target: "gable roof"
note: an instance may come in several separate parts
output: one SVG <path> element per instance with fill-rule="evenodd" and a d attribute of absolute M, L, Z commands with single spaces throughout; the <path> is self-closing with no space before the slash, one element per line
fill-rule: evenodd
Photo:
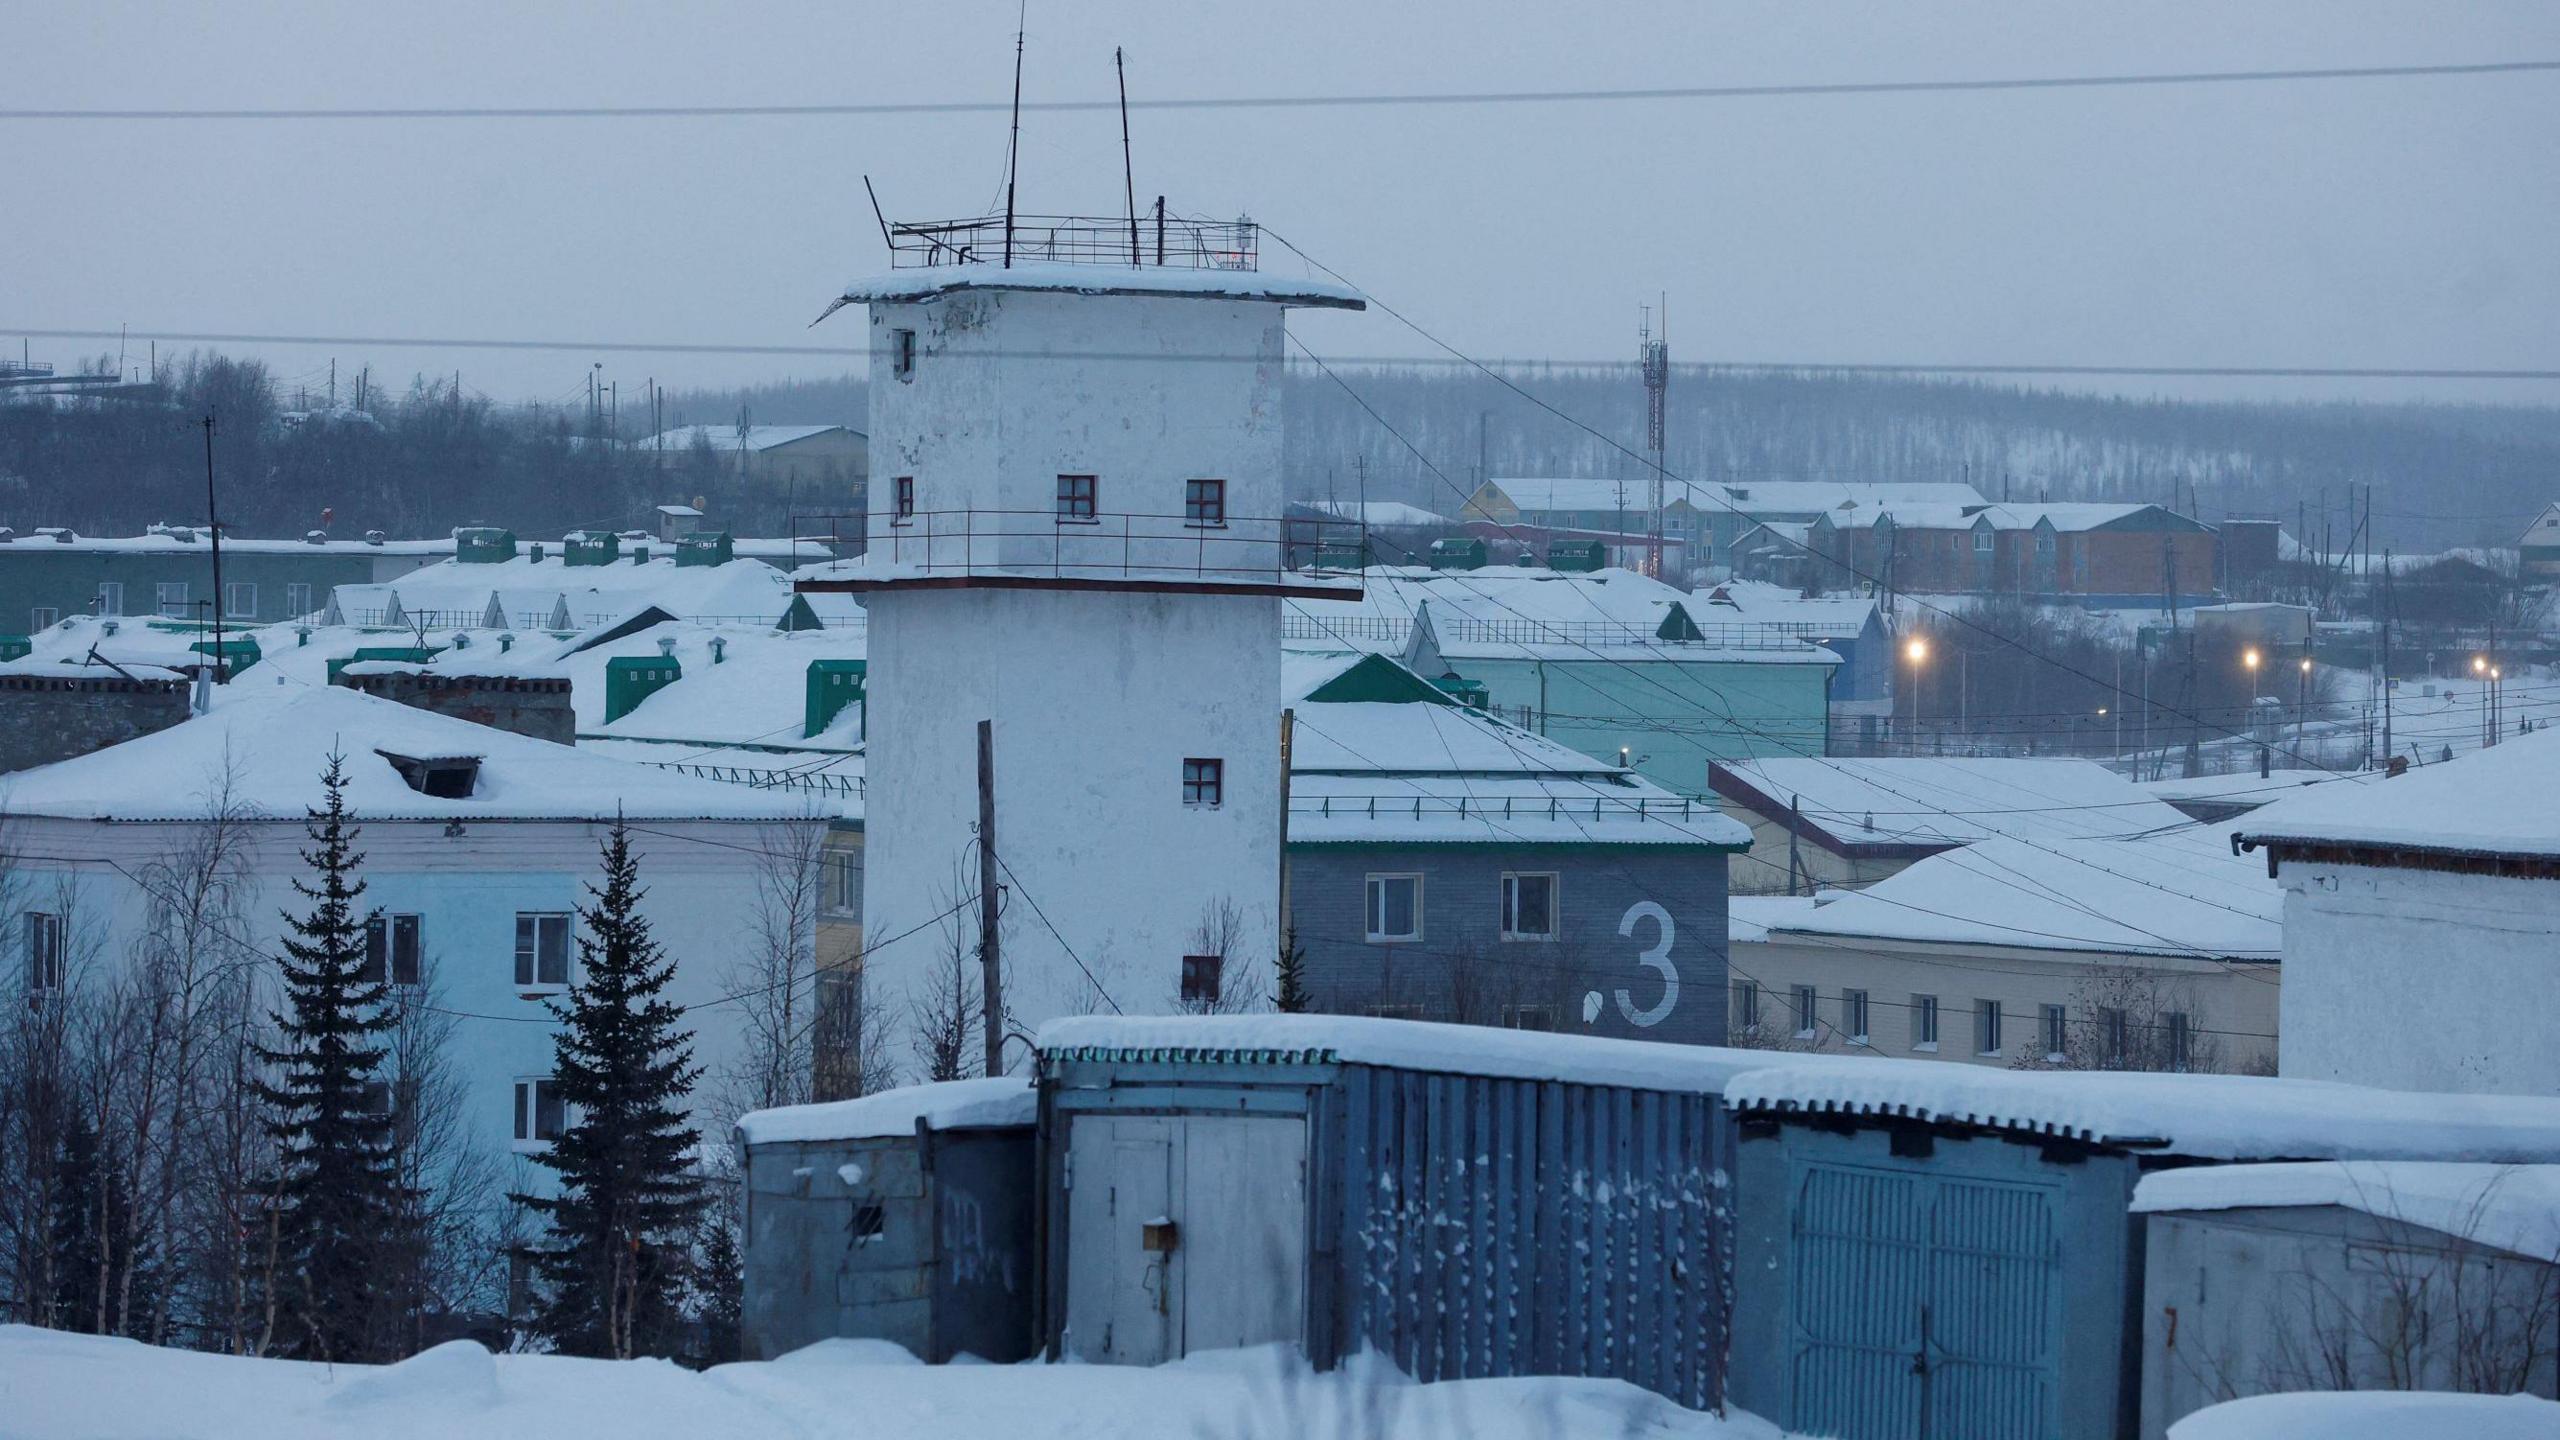
<path fill-rule="evenodd" d="M 1767 757 L 1711 764 L 1709 788 L 1718 797 L 1773 821 L 1798 824 L 1798 833 L 1842 854 L 1917 856 L 1997 836 L 2046 841 L 2079 838 L 2115 838 L 2178 828 L 2189 823 L 2184 814 L 2093 760 L 1950 757 L 1835 758 Z"/>
<path fill-rule="evenodd" d="M 2131 1208 L 2135 1213 L 2332 1206 L 2358 1211 L 2550 1262 L 2560 1262 L 2560 1164 L 2516 1165 L 2414 1161 L 2322 1161 L 2272 1164 L 2196 1167 L 2151 1174 L 2139 1182 Z"/>
<path fill-rule="evenodd" d="M 1937 482 L 1780 481 L 1730 483 L 1673 479 L 1665 482 L 1665 507 L 1686 506 L 1707 513 L 1739 514 L 1755 518 L 1805 516 L 1847 508 L 1870 512 L 1878 506 L 1935 504 L 1960 505 L 1985 503 L 1982 495 L 1969 484 Z M 1486 482 L 1524 513 L 1608 511 L 1623 508 L 1634 514 L 1644 511 L 1649 501 L 1649 481 L 1641 475 L 1624 477 L 1496 477 Z M 1482 509 L 1470 505 L 1469 514 L 1483 514 Z"/>
<path fill-rule="evenodd" d="M 737 425 L 700 424 L 673 428 L 637 441 L 632 448 L 644 451 L 679 451 L 692 449 L 698 440 L 714 451 L 731 453 L 767 451 L 794 444 L 817 436 L 836 433 L 858 436 L 862 433 L 843 425 L 750 425 L 742 432 Z"/>
<path fill-rule="evenodd" d="M 2236 841 L 2244 848 L 2271 847 L 2273 859 L 2314 847 L 2343 852 L 2356 863 L 2411 864 L 2513 860 L 2548 862 L 2560 859 L 2560 822 L 2553 819 L 2548 801 L 2560 792 L 2560 728 L 2509 737 L 2496 746 L 2370 784 L 2326 785 L 2256 810 L 2237 828 Z M 2527 866 L 2529 873 L 2560 876 L 2560 866 Z"/>

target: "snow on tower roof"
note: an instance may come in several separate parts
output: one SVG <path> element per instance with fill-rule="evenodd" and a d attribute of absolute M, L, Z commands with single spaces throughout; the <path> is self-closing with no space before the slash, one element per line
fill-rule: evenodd
<path fill-rule="evenodd" d="M 1026 262 L 1007 267 L 992 263 L 924 266 L 854 279 L 821 317 L 846 304 L 925 301 L 964 291 L 1014 290 L 1103 295 L 1156 296 L 1258 301 L 1313 308 L 1366 309 L 1366 300 L 1359 290 L 1333 281 L 1285 278 L 1245 269 L 1196 269 L 1154 266 L 1134 267 L 1072 263 Z"/>
<path fill-rule="evenodd" d="M 2395 778 L 2360 785 L 2325 785 L 2254 811 L 2237 828 L 2236 840 L 2245 848 L 2331 845 L 2371 854 L 2392 852 L 2467 858 L 2560 856 L 2560 824 L 2552 816 L 2549 799 L 2560 794 L 2560 730 L 2536 730 L 2447 763 L 2417 768 Z"/>
<path fill-rule="evenodd" d="M 2131 1208 L 2137 1212 L 2198 1211 L 2336 1205 L 2545 1260 L 2560 1262 L 2560 1164 L 2519 1165 L 2394 1161 L 2332 1161 L 2186 1168 L 2147 1175 L 2139 1184 Z"/>
<path fill-rule="evenodd" d="M 110 821 L 187 821 L 203 817 L 205 788 L 229 765 L 233 790 L 256 818 L 298 820 L 322 799 L 321 773 L 331 752 L 345 756 L 348 805 L 360 820 L 614 820 L 774 820 L 804 817 L 809 807 L 792 798 L 638 766 L 374 697 L 347 688 L 259 684 L 254 669 L 223 692 L 212 712 L 162 731 L 11 776 L 0 805 L 10 815 Z M 410 787 L 385 754 L 424 758 L 476 758 L 480 768 L 470 796 L 433 797 Z"/>
<path fill-rule="evenodd" d="M 1031 1125 L 1036 1117 L 1038 1093 L 1028 1076 L 999 1076 L 906 1086 L 848 1100 L 761 1109 L 742 1115 L 736 1125 L 749 1144 L 809 1142 L 914 1136 L 920 1121 L 935 1131 Z"/>
<path fill-rule="evenodd" d="M 1844 853 L 1879 847 L 1927 852 L 2000 835 L 2038 841 L 2124 837 L 2189 825 L 2186 815 L 2092 760 L 1962 757 L 1830 758 L 1826 757 L 1770 757 L 1748 761 L 1718 762 L 1711 768 L 1710 787 L 1720 797 L 1776 820 L 1799 812 L 1802 832 Z"/>

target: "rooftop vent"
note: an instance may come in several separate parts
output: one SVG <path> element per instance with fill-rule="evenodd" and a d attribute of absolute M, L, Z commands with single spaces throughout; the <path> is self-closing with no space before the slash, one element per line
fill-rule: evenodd
<path fill-rule="evenodd" d="M 377 749 L 377 753 L 390 763 L 409 787 L 419 793 L 438 798 L 471 798 L 482 759 L 478 755 L 414 757 Z"/>

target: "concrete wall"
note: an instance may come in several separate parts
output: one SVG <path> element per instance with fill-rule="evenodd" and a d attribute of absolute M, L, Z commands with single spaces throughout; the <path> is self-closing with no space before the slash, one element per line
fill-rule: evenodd
<path fill-rule="evenodd" d="M 0 675 L 0 772 L 10 772 L 76 757 L 173 726 L 189 716 L 188 682 L 181 680 L 127 680 L 108 671 L 94 677 L 65 678 Z"/>
<path fill-rule="evenodd" d="M 1291 848 L 1291 919 L 1305 955 L 1316 1010 L 1339 1013 L 1375 1013 L 1383 1007 L 1413 1007 L 1414 1018 L 1484 1024 L 1531 1023 L 1537 1028 L 1680 1043 L 1722 1044 L 1725 1032 L 1725 856 L 1719 852 L 1635 845 L 1586 846 L 1328 845 Z M 1370 943 L 1366 937 L 1366 881 L 1369 874 L 1422 874 L 1423 933 L 1413 944 Z M 1558 939 L 1508 942 L 1501 938 L 1502 875 L 1509 872 L 1557 873 Z M 1643 958 L 1660 949 L 1659 966 Z"/>
<path fill-rule="evenodd" d="M 530 678 L 509 676 L 445 675 L 422 673 L 349 674 L 344 681 L 365 693 L 431 712 L 546 741 L 574 745 L 577 719 L 571 705 L 571 682 L 565 677 Z"/>
<path fill-rule="evenodd" d="M 1586 754 L 1615 763 L 1624 749 L 1630 766 L 1663 788 L 1688 797 L 1708 796 L 1707 770 L 1712 761 L 1824 753 L 1828 727 L 1826 689 L 1835 661 L 1825 655 L 1809 660 L 1784 660 L 1782 652 L 1768 652 L 1765 658 L 1599 658 L 1581 654 L 1565 659 L 1523 660 L 1450 656 L 1447 661 L 1460 675 L 1485 682 L 1492 703 L 1507 710 L 1525 707 L 1533 712 L 1533 729 Z"/>
<path fill-rule="evenodd" d="M 2227 1073 L 2262 1072 L 2276 1060 L 2279 1006 L 2299 978 L 2272 964 L 2227 965 L 2207 960 L 1992 946 L 1937 945 L 1857 937 L 1791 936 L 1781 931 L 1765 941 L 1739 941 L 1730 946 L 1731 985 L 1757 984 L 1763 1025 L 1757 1038 L 1736 1033 L 1734 1040 L 1823 1053 L 1864 1053 L 1955 1061 L 2001 1068 L 2049 1058 L 2041 1024 L 2044 1005 L 2065 1007 L 2067 1063 L 2094 1066 L 2106 1049 L 2098 1012 L 2102 1006 L 2127 1011 L 2130 1059 L 2166 1054 L 2165 1014 L 2177 1010 L 2190 1015 L 2197 1068 Z M 2001 1005 L 2001 1049 L 1983 1054 L 1975 1042 L 1976 1005 L 1986 999 Z M 1856 1044 L 1849 1030 L 1848 990 L 1868 995 L 1868 1042 Z M 1922 996 L 1937 998 L 1939 1039 L 1933 1049 L 1921 1037 Z M 1794 989 L 1807 984 L 1817 992 L 1812 1024 L 1796 1013 Z"/>
<path fill-rule="evenodd" d="M 2287 860 L 2278 876 L 2285 893 L 2282 1075 L 2404 1089 L 2560 1095 L 2560 946 L 2560 882 Z"/>
<path fill-rule="evenodd" d="M 1893 875 L 1913 863 L 1915 858 L 1844 854 L 1810 838 L 1796 837 L 1791 860 L 1789 828 L 1783 818 L 1773 818 L 1731 799 L 1718 800 L 1726 814 L 1752 828 L 1752 849 L 1733 860 L 1732 891 L 1736 894 L 1787 894 L 1792 880 L 1799 894 L 1808 894 L 1818 886 L 1861 888 Z"/>
<path fill-rule="evenodd" d="M 2553 1307 L 2560 1304 L 2560 1266 L 2464 1243 L 2452 1236 L 2333 1205 L 2201 1212 L 2166 1212 L 2147 1215 L 2142 1308 L 2140 1435 L 2161 1440 L 2170 1425 L 2195 1410 L 2226 1399 L 2306 1389 L 2467 1389 L 2458 1363 L 2466 1347 L 2474 1364 L 2492 1360 L 2526 1392 L 2554 1399 L 2560 1339 L 2552 1334 Z"/>
<path fill-rule="evenodd" d="M 866 812 L 865 1003 L 894 1016 L 890 1054 L 901 1067 L 912 1066 L 909 1021 L 953 939 L 975 953 L 976 906 L 937 922 L 939 913 L 975 893 L 976 721 L 993 719 L 998 851 L 1009 871 L 1004 942 L 1009 1023 L 1026 1031 L 1057 1015 L 1108 1009 L 1103 992 L 1128 1014 L 1175 1010 L 1181 966 L 1208 909 L 1232 904 L 1237 923 L 1229 967 L 1257 966 L 1266 981 L 1276 946 L 1279 813 L 1279 600 L 1257 596 L 972 589 L 877 592 L 868 597 L 871 674 Z M 1189 756 L 1224 760 L 1224 804 L 1212 810 L 1183 804 L 1182 763 Z"/>

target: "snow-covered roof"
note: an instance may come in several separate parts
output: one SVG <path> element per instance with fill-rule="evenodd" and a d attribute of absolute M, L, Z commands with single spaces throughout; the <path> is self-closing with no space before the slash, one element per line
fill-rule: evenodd
<path fill-rule="evenodd" d="M 2555 819 L 2549 800 L 2560 795 L 2560 730 L 2539 730 L 2441 764 L 2418 767 L 2398 777 L 2370 784 L 2325 786 L 2252 812 L 2237 828 L 2243 845 L 2335 844 L 2370 852 L 2418 852 L 2449 856 L 2560 856 L 2560 819 Z"/>
<path fill-rule="evenodd" d="M 734 424 L 703 424 L 683 426 L 663 431 L 635 442 L 632 448 L 643 451 L 690 451 L 699 443 L 716 452 L 736 453 L 768 451 L 829 433 L 860 434 L 842 425 L 750 425 L 742 429 Z M 659 513 L 699 516 L 701 511 L 688 506 L 659 506 Z"/>
<path fill-rule="evenodd" d="M 2560 1262 L 2560 1164 L 2518 1165 L 2393 1161 L 2327 1161 L 2190 1168 L 2156 1173 L 2141 1180 L 2131 1208 L 2138 1212 L 2199 1211 L 2334 1205 L 2398 1221 L 2543 1260 Z"/>
<path fill-rule="evenodd" d="M 1987 503 L 1975 500 L 1958 503 L 1893 503 L 1832 514 L 1834 525 L 1847 528 L 1872 525 L 1888 516 L 1896 527 L 1906 529 L 1949 530 L 1987 527 L 1996 531 L 2027 531 L 2046 526 L 2058 532 L 2075 533 L 2095 530 L 2161 508 L 2147 503 L 2089 502 Z"/>
<path fill-rule="evenodd" d="M 2217 1404 L 2193 1412 L 2168 1427 L 2167 1440 L 2416 1440 L 2458 1436 L 2463 1440 L 2548 1440 L 2560 1431 L 2560 1403 L 2524 1394 L 2506 1395 L 2370 1390 L 2341 1392 L 2310 1391 L 2259 1395 Z"/>
<path fill-rule="evenodd" d="M 1737 578 L 1695 591 L 1687 608 L 1693 620 L 1702 626 L 1737 620 L 1799 627 L 1804 633 L 1836 638 L 1853 638 L 1862 634 L 1877 615 L 1877 601 L 1870 597 L 1842 595 L 1807 596 L 1790 587 Z"/>
<path fill-rule="evenodd" d="M 609 565 L 568 565 L 556 547 L 538 561 L 526 553 L 501 562 L 440 561 L 379 584 L 335 586 L 329 599 L 343 622 L 388 625 L 395 595 L 401 616 L 438 625 L 481 626 L 494 609 L 501 628 L 584 628 L 651 604 L 677 617 L 776 623 L 792 603 L 792 582 L 782 570 L 759 559 L 743 558 L 716 565 L 679 566 L 671 546 L 640 540 L 651 553 L 645 562 L 626 557 Z M 552 623 L 565 616 L 568 627 Z"/>
<path fill-rule="evenodd" d="M 1504 1078 L 1543 1079 L 1688 1093 L 1718 1094 L 1739 1074 L 1769 1064 L 1770 1052 L 1357 1016 L 1297 1014 L 1242 1014 L 1205 1016 L 1078 1016 L 1049 1020 L 1038 1030 L 1037 1045 L 1044 1061 L 1099 1053 L 1152 1052 L 1169 1059 L 1212 1061 L 1230 1057 L 1389 1066 L 1422 1071 Z M 1856 1065 L 1859 1059 L 1815 1057 L 1815 1064 Z"/>
<path fill-rule="evenodd" d="M 1361 573 L 1362 591 L 1356 598 L 1286 601 L 1300 644 L 1401 652 L 1418 614 L 1427 608 L 1441 654 L 1453 659 L 1669 657 L 1692 662 L 1730 660 L 1837 665 L 1840 656 L 1780 628 L 1705 612 L 1692 596 L 1660 581 L 1617 567 L 1584 573 L 1509 566 L 1447 571 L 1413 566 L 1372 566 Z M 1673 645 L 1656 636 L 1676 605 L 1698 628 L 1702 641 Z"/>
<path fill-rule="evenodd" d="M 2306 787 L 2336 784 L 2367 784 L 2379 778 L 2379 772 L 2341 772 L 2280 767 L 2261 777 L 2254 768 L 2227 774 L 2190 777 L 2171 776 L 2156 780 L 2133 782 L 2142 790 L 2166 802 L 2207 800 L 2219 802 L 2267 804 L 2300 794 Z"/>
<path fill-rule="evenodd" d="M 187 678 L 176 670 L 141 662 L 110 665 L 82 654 L 40 655 L 32 654 L 0 664 L 0 676 L 15 676 L 50 679 L 165 681 Z"/>
<path fill-rule="evenodd" d="M 1817 898 L 1807 896 L 1735 895 L 1728 898 L 1728 941 L 1734 944 L 1766 942 L 1772 931 L 1787 927 L 1817 906 Z"/>
<path fill-rule="evenodd" d="M 1885 505 L 1942 503 L 1952 505 L 1985 503 L 1981 494 L 1968 484 L 1929 482 L 1848 482 L 1814 481 L 1729 483 L 1671 480 L 1664 485 L 1666 506 L 1686 504 L 1706 513 L 1739 513 L 1757 517 L 1806 515 L 1849 508 L 1861 512 Z M 1632 474 L 1625 477 L 1496 477 L 1490 481 L 1524 513 L 1601 511 L 1622 508 L 1640 512 L 1649 502 L 1649 478 Z"/>
<path fill-rule="evenodd" d="M 1007 267 L 990 263 L 920 267 L 860 278 L 850 282 L 828 313 L 845 304 L 920 301 L 951 293 L 976 290 L 1048 291 L 1097 295 L 1139 295 L 1263 301 L 1305 307 L 1366 309 L 1366 299 L 1353 287 L 1326 280 L 1292 279 L 1253 270 L 1195 269 L 1028 262 Z"/>
<path fill-rule="evenodd" d="M 2230 1075 L 2013 1070 L 1921 1060 L 1813 1057 L 1755 1069 L 1732 1080 L 1722 1092 L 1734 1111 L 1895 1117 L 2208 1159 L 2399 1159 L 2542 1164 L 2560 1160 L 2560 1097 L 2409 1092 L 2309 1080 Z"/>
<path fill-rule="evenodd" d="M 847 1100 L 764 1109 L 750 1112 L 737 1120 L 738 1129 L 749 1144 L 809 1142 L 914 1136 L 920 1120 L 932 1130 L 1027 1126 L 1036 1118 L 1038 1092 L 1028 1077 L 1000 1076 L 913 1085 Z"/>
<path fill-rule="evenodd" d="M 385 700 L 343 687 L 258 683 L 255 669 L 222 691 L 212 713 L 99 751 L 15 774 L 0 795 L 0 809 L 11 815 L 118 821 L 164 821 L 202 818 L 208 786 L 229 766 L 233 791 L 261 818 L 298 820 L 322 799 L 321 773 L 332 751 L 345 756 L 348 805 L 363 820 L 454 819 L 657 820 L 696 819 L 768 821 L 801 817 L 810 808 L 794 798 L 642 767 Z M 469 798 L 434 797 L 411 788 L 379 752 L 425 758 L 476 757 L 481 765 Z"/>
<path fill-rule="evenodd" d="M 1420 507 L 1397 501 L 1376 501 L 1299 500 L 1290 502 L 1294 507 L 1316 514 L 1359 523 L 1375 528 L 1417 528 L 1446 527 L 1456 524 L 1450 518 Z"/>
<path fill-rule="evenodd" d="M 0 559 L 17 552 L 47 553 L 86 552 L 211 554 L 210 538 L 201 527 L 169 527 L 139 536 L 85 536 L 57 527 L 46 527 L 0 543 Z M 450 556 L 456 545 L 450 536 L 438 539 L 385 539 L 379 542 L 354 539 L 251 537 L 224 534 L 221 544 L 225 554 L 276 554 Z"/>
<path fill-rule="evenodd" d="M 1807 833 L 1845 852 L 1874 847 L 1935 849 L 2000 836 L 2041 841 L 2138 835 L 2187 825 L 2188 817 L 2094 760 L 1993 757 L 1773 757 L 1719 763 L 1711 770 L 1711 787 L 1718 796 L 1773 820 L 1785 821 L 1793 808 Z"/>
<path fill-rule="evenodd" d="M 1770 937 L 1815 936 L 2255 962 L 2276 962 L 2282 953 L 2282 892 L 2257 861 L 2233 855 L 2219 837 L 2192 831 L 2141 840 L 1992 838 L 1923 859 L 1862 890 L 1829 890 L 1769 925 Z"/>
<path fill-rule="evenodd" d="M 1549 775 L 1607 779 L 1632 773 L 1477 710 L 1461 706 L 1428 704 L 1348 703 L 1299 705 L 1292 759 L 1292 774 L 1367 775 L 1385 773 L 1469 775 Z"/>

